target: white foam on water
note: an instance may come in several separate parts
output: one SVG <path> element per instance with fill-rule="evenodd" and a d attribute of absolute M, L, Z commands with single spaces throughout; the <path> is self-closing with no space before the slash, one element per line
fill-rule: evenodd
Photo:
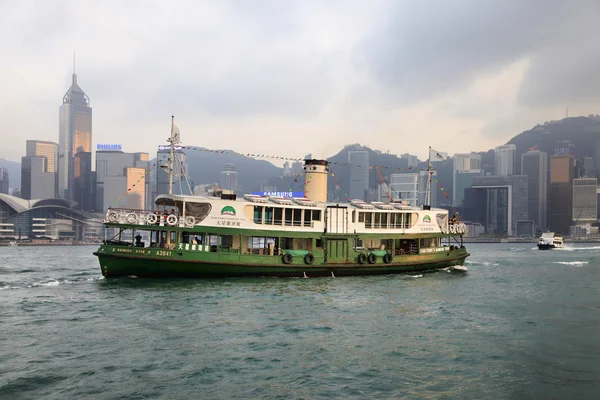
<path fill-rule="evenodd" d="M 420 278 L 424 276 L 421 274 L 417 275 L 409 275 L 409 277 L 414 278 Z"/>
<path fill-rule="evenodd" d="M 558 264 L 574 266 L 580 266 L 585 265 L 589 263 L 589 261 L 558 261 L 553 263 Z"/>
<path fill-rule="evenodd" d="M 575 251 L 594 250 L 600 250 L 600 246 L 591 246 L 587 247 L 565 247 L 553 249 L 553 251 Z"/>
<path fill-rule="evenodd" d="M 500 264 L 486 261 L 483 262 L 471 260 L 467 260 L 466 262 L 465 260 L 465 264 L 475 265 L 492 266 L 497 266 Z"/>
<path fill-rule="evenodd" d="M 458 265 L 451 268 L 454 270 L 463 271 L 468 271 L 468 268 L 464 266 Z"/>

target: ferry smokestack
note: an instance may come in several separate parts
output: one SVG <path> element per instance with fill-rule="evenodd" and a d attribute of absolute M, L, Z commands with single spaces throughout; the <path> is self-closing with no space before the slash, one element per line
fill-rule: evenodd
<path fill-rule="evenodd" d="M 305 178 L 305 186 L 304 191 L 307 199 L 317 202 L 327 202 L 327 182 L 329 170 L 328 161 L 324 160 L 307 159 L 304 164 Z"/>

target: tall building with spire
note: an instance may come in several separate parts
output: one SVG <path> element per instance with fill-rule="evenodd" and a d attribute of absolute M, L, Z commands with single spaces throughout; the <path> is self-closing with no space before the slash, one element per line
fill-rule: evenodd
<path fill-rule="evenodd" d="M 89 98 L 77 84 L 77 76 L 74 70 L 72 77 L 72 84 L 63 98 L 63 103 L 59 108 L 59 137 L 58 160 L 58 196 L 65 199 L 72 200 L 78 203 L 77 208 L 83 210 L 93 210 L 92 192 L 93 187 L 91 167 L 92 126 L 92 111 Z"/>

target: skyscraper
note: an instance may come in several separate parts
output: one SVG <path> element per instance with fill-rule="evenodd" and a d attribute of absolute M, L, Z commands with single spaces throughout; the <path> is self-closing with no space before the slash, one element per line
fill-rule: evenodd
<path fill-rule="evenodd" d="M 369 186 L 369 152 L 360 150 L 362 151 L 348 151 L 348 162 L 351 164 L 349 173 L 350 177 L 349 192 L 349 197 L 352 199 L 366 200 L 366 196 Z"/>
<path fill-rule="evenodd" d="M 417 206 L 419 199 L 419 173 L 401 173 L 399 174 L 390 174 L 390 193 L 392 201 L 398 201 L 403 200 L 407 201 L 409 206 Z"/>
<path fill-rule="evenodd" d="M 457 207 L 461 206 L 463 202 L 465 191 L 465 189 L 472 187 L 473 176 L 480 176 L 482 172 L 481 167 L 481 156 L 478 154 L 472 153 L 470 154 L 455 154 L 453 158 L 453 205 Z"/>
<path fill-rule="evenodd" d="M 9 194 L 9 174 L 7 169 L 3 167 L 0 167 L 0 193 L 5 194 Z"/>
<path fill-rule="evenodd" d="M 549 199 L 550 201 L 548 215 L 548 225 L 551 230 L 558 233 L 569 234 L 570 229 L 573 219 L 573 187 L 575 160 L 573 155 L 569 154 L 553 155 L 550 162 L 550 192 Z"/>
<path fill-rule="evenodd" d="M 221 182 L 221 189 L 228 190 L 233 190 L 237 187 L 238 181 L 238 176 L 235 164 L 229 163 L 224 163 L 220 178 Z"/>
<path fill-rule="evenodd" d="M 502 176 L 513 175 L 514 173 L 516 150 L 516 145 L 512 144 L 500 146 L 495 147 L 494 155 L 495 165 L 495 175 Z"/>
<path fill-rule="evenodd" d="M 535 229 L 541 232 L 546 231 L 547 205 L 547 183 L 548 177 L 547 158 L 547 154 L 538 150 L 534 150 L 522 154 L 521 159 L 521 174 L 528 176 L 528 197 L 527 202 L 528 218 L 534 221 Z"/>
<path fill-rule="evenodd" d="M 96 151 L 96 209 L 104 211 L 110 206 L 116 206 L 137 209 L 150 209 L 149 188 L 150 180 L 148 153 L 127 153 L 112 150 L 110 151 Z M 122 195 L 127 191 L 127 196 Z"/>
<path fill-rule="evenodd" d="M 92 111 L 89 98 L 77 84 L 77 74 L 73 73 L 71 86 L 63 98 L 63 103 L 59 108 L 59 135 L 58 158 L 58 197 L 76 201 L 81 209 L 89 209 L 92 205 L 91 197 L 92 189 L 91 156 L 92 128 Z"/>
<path fill-rule="evenodd" d="M 26 154 L 21 160 L 21 196 L 25 199 L 47 199 L 56 197 L 56 162 L 58 145 L 52 142 L 33 140 L 26 140 Z"/>

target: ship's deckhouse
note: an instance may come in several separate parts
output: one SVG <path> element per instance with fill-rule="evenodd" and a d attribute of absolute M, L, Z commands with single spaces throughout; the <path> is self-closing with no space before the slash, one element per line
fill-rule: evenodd
<path fill-rule="evenodd" d="M 264 230 L 293 230 L 309 232 L 321 232 L 334 234 L 365 233 L 444 233 L 448 231 L 448 211 L 441 209 L 425 210 L 400 204 L 368 203 L 362 201 L 354 200 L 349 203 L 335 204 L 321 203 L 302 198 L 265 197 L 254 195 L 246 195 L 243 200 L 225 199 L 212 197 L 164 195 L 157 197 L 156 205 L 176 208 L 178 219 L 174 225 L 181 226 L 195 225 Z"/>

